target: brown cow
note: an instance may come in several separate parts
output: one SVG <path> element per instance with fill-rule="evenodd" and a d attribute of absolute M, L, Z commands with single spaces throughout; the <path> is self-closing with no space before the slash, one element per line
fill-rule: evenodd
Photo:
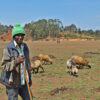
<path fill-rule="evenodd" d="M 73 56 L 71 57 L 72 61 L 74 61 L 76 65 L 83 66 L 88 66 L 86 67 L 91 68 L 91 66 L 89 62 L 84 58 L 79 56 Z"/>
<path fill-rule="evenodd" d="M 34 70 L 33 71 L 33 73 L 38 73 L 40 67 L 43 71 L 44 73 L 44 69 L 42 65 L 40 60 L 36 60 L 32 62 L 31 65 L 30 71 Z M 36 70 L 36 71 L 35 72 L 35 70 Z"/>
<path fill-rule="evenodd" d="M 52 60 L 48 55 L 44 54 L 39 54 L 39 56 L 37 56 L 41 59 L 40 60 L 44 62 L 44 64 L 50 63 L 51 64 L 52 64 Z"/>

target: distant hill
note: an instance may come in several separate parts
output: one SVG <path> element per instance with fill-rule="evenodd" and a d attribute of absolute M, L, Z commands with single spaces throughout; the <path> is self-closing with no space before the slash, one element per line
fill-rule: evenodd
<path fill-rule="evenodd" d="M 85 35 L 81 35 L 81 38 L 80 36 L 74 37 L 63 37 L 55 38 L 57 37 L 53 38 L 49 37 L 45 38 L 39 38 L 38 41 L 57 41 L 59 39 L 62 41 L 66 41 L 67 40 L 71 41 L 84 40 L 95 40 L 95 38 L 90 36 Z M 10 41 L 12 39 L 12 35 L 11 30 L 8 30 L 8 32 L 3 32 L 5 33 L 0 34 L 0 41 Z M 33 40 L 31 36 L 30 36 L 28 31 L 26 31 L 26 35 L 24 39 L 26 41 L 33 41 L 34 39 Z"/>
<path fill-rule="evenodd" d="M 0 41 L 8 41 L 12 40 L 12 35 L 11 30 L 8 30 L 8 32 L 3 32 L 5 33 L 0 34 Z M 27 41 L 27 40 L 30 41 L 28 40 L 32 41 L 31 35 L 30 37 L 27 31 L 26 34 L 26 35 L 24 40 Z"/>

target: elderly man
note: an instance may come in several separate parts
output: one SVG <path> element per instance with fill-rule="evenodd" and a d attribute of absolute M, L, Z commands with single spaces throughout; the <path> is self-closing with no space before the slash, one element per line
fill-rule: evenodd
<path fill-rule="evenodd" d="M 29 50 L 26 44 L 24 42 L 23 44 L 24 35 L 25 37 L 25 32 L 23 28 L 20 24 L 15 24 L 14 28 L 12 30 L 12 41 L 6 45 L 4 49 L 3 49 L 2 66 L 1 66 L 3 70 L 2 69 L 1 79 L 10 85 L 12 87 L 7 87 L 6 85 L 6 92 L 8 96 L 8 100 L 18 100 L 18 93 L 21 96 L 23 100 L 30 100 L 29 94 L 28 92 L 28 88 L 26 84 L 23 68 L 23 64 L 26 70 L 27 79 L 29 83 L 30 87 L 32 83 L 31 79 L 31 75 L 29 70 L 31 65 L 30 64 L 29 54 Z"/>

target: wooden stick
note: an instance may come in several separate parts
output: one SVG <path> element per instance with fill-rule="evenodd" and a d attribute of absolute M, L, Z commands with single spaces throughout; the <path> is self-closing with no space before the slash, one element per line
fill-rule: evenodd
<path fill-rule="evenodd" d="M 26 70 L 24 66 L 24 63 L 23 65 L 23 69 L 26 82 L 29 94 L 30 98 L 30 100 L 32 100 L 32 97 L 29 85 L 27 77 Z"/>

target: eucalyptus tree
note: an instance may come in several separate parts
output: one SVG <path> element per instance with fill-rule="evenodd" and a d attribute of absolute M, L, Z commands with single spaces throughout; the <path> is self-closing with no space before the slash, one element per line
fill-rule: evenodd
<path fill-rule="evenodd" d="M 27 25 L 25 25 L 25 28 L 27 28 L 31 31 L 29 31 L 31 36 L 36 39 L 38 38 L 42 38 L 40 37 L 45 38 L 47 35 L 47 20 L 43 19 L 41 20 L 39 20 L 35 22 L 33 22 Z"/>
<path fill-rule="evenodd" d="M 12 26 L 10 24 L 9 26 L 0 24 L 0 34 L 1 34 L 5 32 L 7 33 L 9 29 L 11 29 Z"/>
<path fill-rule="evenodd" d="M 96 30 L 95 32 L 95 36 L 100 36 L 100 30 Z"/>
<path fill-rule="evenodd" d="M 61 31 L 63 27 L 62 22 L 58 19 L 49 19 L 48 22 L 48 35 L 52 37 L 55 37 L 60 34 Z"/>
<path fill-rule="evenodd" d="M 70 32 L 74 32 L 78 30 L 77 29 L 76 25 L 72 24 L 68 26 L 65 26 L 64 31 Z"/>

